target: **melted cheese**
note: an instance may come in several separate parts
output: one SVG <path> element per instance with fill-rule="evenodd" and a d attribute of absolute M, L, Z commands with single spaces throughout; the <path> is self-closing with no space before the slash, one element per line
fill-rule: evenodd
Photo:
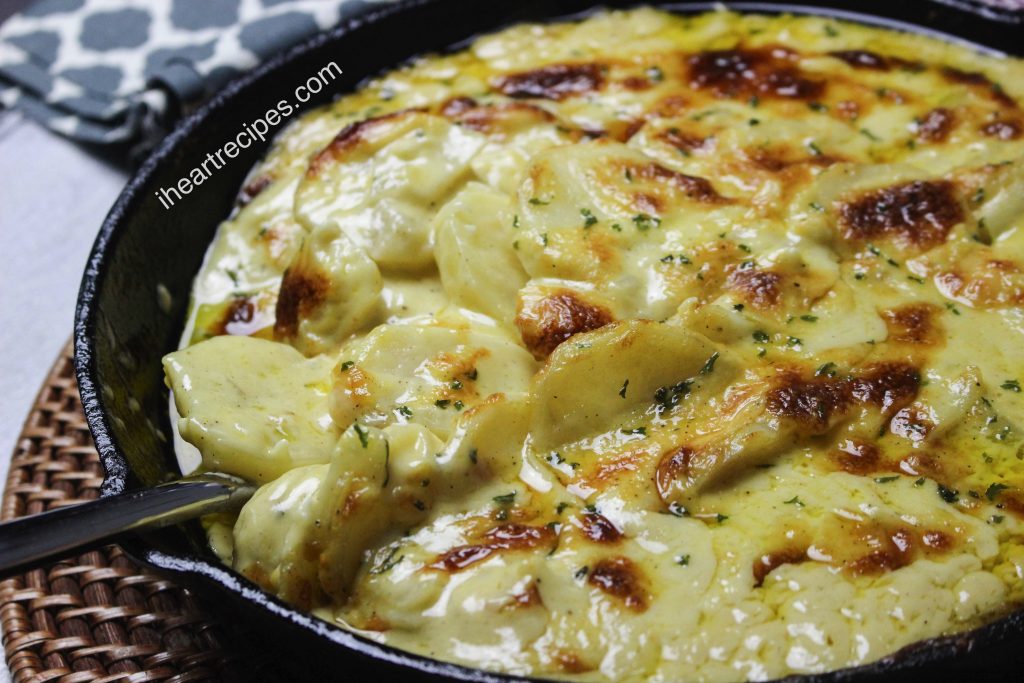
<path fill-rule="evenodd" d="M 237 474 L 264 484 L 235 520 L 210 519 L 211 541 L 233 568 L 305 610 L 399 648 L 492 671 L 590 681 L 758 680 L 833 670 L 876 660 L 909 643 L 990 622 L 1024 599 L 1024 392 L 1024 65 L 927 38 L 819 18 L 712 13 L 684 18 L 644 9 L 596 14 L 578 23 L 518 26 L 478 39 L 465 51 L 421 59 L 291 123 L 251 175 L 233 215 L 223 223 L 195 284 L 185 347 L 164 360 L 183 438 L 201 451 L 204 468 Z"/>

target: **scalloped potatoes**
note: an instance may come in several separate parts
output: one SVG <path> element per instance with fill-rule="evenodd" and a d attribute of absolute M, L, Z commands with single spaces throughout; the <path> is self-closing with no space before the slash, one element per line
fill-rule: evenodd
<path fill-rule="evenodd" d="M 204 467 L 241 475 L 264 485 L 236 519 L 210 521 L 212 534 L 234 538 L 223 559 L 259 585 L 322 617 L 400 648 L 484 669 L 583 680 L 755 680 L 836 669 L 875 660 L 917 640 L 967 629 L 1006 613 L 1024 597 L 1024 395 L 1024 65 L 930 39 L 824 19 L 712 13 L 685 18 L 645 9 L 598 14 L 578 23 L 511 27 L 453 55 L 426 57 L 292 123 L 257 167 L 235 213 L 223 224 L 195 286 L 187 346 L 164 360 L 184 439 L 200 450 Z"/>

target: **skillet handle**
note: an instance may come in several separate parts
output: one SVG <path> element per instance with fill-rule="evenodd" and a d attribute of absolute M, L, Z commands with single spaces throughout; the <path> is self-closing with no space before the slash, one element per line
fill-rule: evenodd
<path fill-rule="evenodd" d="M 170 525 L 215 512 L 238 509 L 250 498 L 255 488 L 241 480 L 223 475 L 205 474 L 150 488 L 70 506 L 0 524 L 0 577 L 23 572 L 46 560 L 55 559 L 107 542 L 125 533 Z"/>

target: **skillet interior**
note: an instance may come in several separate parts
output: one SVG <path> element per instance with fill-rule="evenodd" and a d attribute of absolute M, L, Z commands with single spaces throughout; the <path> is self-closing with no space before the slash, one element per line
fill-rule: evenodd
<path fill-rule="evenodd" d="M 332 92 L 353 90 L 363 78 L 391 68 L 414 55 L 464 43 L 467 36 L 493 31 L 513 22 L 564 17 L 589 11 L 593 3 L 587 0 L 536 0 L 487 8 L 486 14 L 474 0 L 409 0 L 372 11 L 274 59 L 231 85 L 186 120 L 150 157 L 123 192 L 102 227 L 83 280 L 75 326 L 76 364 L 84 407 L 107 474 L 102 493 L 108 495 L 177 478 L 160 357 L 177 346 L 192 281 L 220 220 L 227 215 L 246 173 L 265 152 L 267 145 L 250 147 L 167 211 L 153 195 L 157 188 L 169 186 L 280 99 L 292 99 L 292 89 L 332 59 L 345 71 Z M 126 543 L 127 550 L 138 558 L 222 599 L 270 632 L 284 634 L 310 655 L 286 659 L 321 662 L 320 678 L 361 673 L 384 675 L 401 671 L 402 680 L 435 680 L 444 676 L 473 680 L 511 680 L 440 663 L 377 645 L 298 612 L 223 567 L 213 555 L 197 522 Z M 907 670 L 940 672 L 942 681 L 959 666 L 975 675 L 986 669 L 1005 674 L 1023 663 L 1024 621 L 1023 612 L 969 634 L 920 644 L 873 665 L 819 677 L 815 680 L 852 680 L 870 676 L 908 678 Z M 914 22 L 1002 51 L 1021 53 L 1022 16 L 987 12 L 987 19 L 965 7 L 895 0 L 875 9 L 884 19 L 842 15 L 861 3 L 840 1 L 813 11 L 902 29 Z M 733 8 L 764 12 L 798 8 L 780 3 L 738 3 Z M 707 10 L 709 3 L 649 3 L 680 11 Z M 323 92 L 309 106 L 326 103 L 332 94 Z M 616 1 L 604 5 L 627 6 L 639 3 Z M 170 305 L 159 293 L 170 292 Z"/>

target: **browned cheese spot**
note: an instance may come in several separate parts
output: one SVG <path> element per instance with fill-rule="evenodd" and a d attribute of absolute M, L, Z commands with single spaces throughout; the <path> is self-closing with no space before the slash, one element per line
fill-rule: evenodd
<path fill-rule="evenodd" d="M 270 174 L 261 174 L 251 180 L 243 187 L 236 200 L 236 203 L 239 208 L 246 206 L 274 181 L 274 177 Z"/>
<path fill-rule="evenodd" d="M 671 127 L 657 134 L 657 138 L 663 141 L 678 150 L 687 154 L 703 152 L 712 150 L 715 145 L 714 137 L 696 134 L 684 131 L 676 127 Z"/>
<path fill-rule="evenodd" d="M 987 136 L 1006 141 L 1019 139 L 1024 131 L 1024 126 L 1020 121 L 1014 120 L 999 120 L 983 125 L 980 131 Z"/>
<path fill-rule="evenodd" d="M 470 544 L 456 547 L 446 552 L 436 559 L 429 567 L 454 573 L 489 558 L 493 554 L 505 551 L 526 550 L 552 544 L 555 537 L 554 531 L 546 526 L 534 526 L 512 523 L 502 525 L 489 530 L 484 536 L 484 542 L 477 544 Z"/>
<path fill-rule="evenodd" d="M 293 338 L 297 334 L 300 319 L 309 317 L 324 301 L 330 286 L 328 278 L 321 273 L 293 266 L 284 272 L 276 307 L 274 333 L 276 338 L 283 339 Z"/>
<path fill-rule="evenodd" d="M 510 601 L 502 607 L 506 610 L 516 610 L 528 608 L 536 606 L 543 606 L 543 601 L 539 591 L 535 582 L 531 582 L 528 587 L 519 593 L 512 595 Z"/>
<path fill-rule="evenodd" d="M 501 76 L 495 80 L 494 87 L 503 94 L 515 98 L 539 98 L 559 101 L 569 97 L 582 95 L 600 90 L 604 84 L 603 70 L 601 65 L 593 63 L 583 64 L 555 64 L 528 71 Z"/>
<path fill-rule="evenodd" d="M 644 612 L 647 607 L 647 598 L 643 585 L 644 581 L 641 570 L 630 559 L 623 557 L 601 559 L 591 570 L 587 581 L 605 593 L 622 601 L 628 609 L 638 612 Z"/>
<path fill-rule="evenodd" d="M 471 106 L 465 107 L 465 103 L 456 105 L 450 100 L 441 113 L 470 129 L 486 134 L 506 133 L 516 129 L 539 123 L 551 123 L 555 121 L 554 115 L 542 108 L 526 102 L 510 102 L 491 105 Z"/>
<path fill-rule="evenodd" d="M 778 305 L 780 299 L 783 276 L 773 271 L 760 269 L 756 267 L 739 267 L 731 270 L 726 281 L 727 287 L 738 294 L 745 302 L 758 309 L 769 309 Z"/>
<path fill-rule="evenodd" d="M 334 139 L 311 159 L 306 172 L 307 177 L 312 178 L 320 174 L 325 166 L 337 160 L 346 153 L 358 146 L 374 129 L 415 112 L 422 112 L 424 109 L 406 109 L 375 117 L 370 118 L 347 125 L 336 135 Z"/>
<path fill-rule="evenodd" d="M 565 673 L 576 674 L 592 671 L 596 668 L 592 665 L 587 663 L 576 653 L 563 650 L 559 650 L 552 656 L 557 663 L 559 670 Z"/>
<path fill-rule="evenodd" d="M 963 210 L 957 198 L 954 183 L 944 180 L 915 181 L 872 190 L 840 205 L 839 224 L 843 238 L 852 241 L 864 241 L 892 237 L 904 247 L 928 248 L 944 243 L 952 227 L 964 220 Z"/>
<path fill-rule="evenodd" d="M 955 124 L 956 120 L 952 111 L 946 108 L 939 107 L 928 112 L 917 124 L 917 137 L 921 140 L 927 142 L 941 142 L 945 141 Z"/>
<path fill-rule="evenodd" d="M 842 415 L 847 409 L 856 404 L 877 406 L 884 414 L 889 414 L 911 400 L 916 394 L 920 384 L 920 372 L 909 364 L 897 362 L 875 364 L 849 377 L 818 377 L 804 378 L 793 372 L 782 373 L 777 386 L 768 392 L 766 408 L 770 414 L 791 419 L 814 433 L 822 433 L 831 427 L 832 418 Z"/>
<path fill-rule="evenodd" d="M 826 87 L 825 81 L 813 79 L 797 66 L 798 55 L 791 50 L 779 47 L 766 48 L 706 51 L 690 56 L 688 61 L 690 84 L 694 89 L 709 90 L 719 97 L 735 98 L 752 96 L 807 100 L 820 98 Z"/>
<path fill-rule="evenodd" d="M 709 181 L 702 177 L 688 175 L 673 170 L 654 162 L 640 164 L 634 163 L 623 164 L 623 171 L 628 170 L 635 179 L 657 183 L 662 186 L 667 186 L 673 192 L 681 193 L 690 200 L 710 204 L 729 203 L 728 199 L 720 195 Z M 657 196 L 649 199 L 657 208 L 661 206 L 661 200 Z"/>
<path fill-rule="evenodd" d="M 829 453 L 829 458 L 842 470 L 852 474 L 865 475 L 877 470 L 880 462 L 880 453 L 878 447 L 871 443 L 852 438 L 843 440 L 837 444 L 837 448 Z"/>
<path fill-rule="evenodd" d="M 216 335 L 236 335 L 241 336 L 250 335 L 269 325 L 267 317 L 261 314 L 257 298 L 252 296 L 236 296 L 231 301 L 223 313 L 221 318 L 211 331 Z"/>
<path fill-rule="evenodd" d="M 980 90 L 984 94 L 1005 107 L 1011 109 L 1016 109 L 1018 106 L 1016 102 L 1006 94 L 1004 90 L 981 72 L 970 72 L 947 66 L 942 68 L 940 72 L 948 81 L 969 86 L 976 90 Z"/>
<path fill-rule="evenodd" d="M 662 455 L 655 473 L 655 482 L 659 492 L 670 491 L 674 482 L 688 479 L 690 475 L 690 466 L 697 453 L 694 449 L 688 446 L 680 446 Z"/>
<path fill-rule="evenodd" d="M 525 345 L 537 359 L 544 359 L 560 344 L 576 334 L 597 329 L 614 321 L 613 317 L 607 309 L 590 303 L 584 300 L 576 293 L 570 290 L 560 290 L 537 300 L 521 300 L 514 323 L 519 330 Z"/>
<path fill-rule="evenodd" d="M 579 517 L 580 527 L 585 537 L 594 543 L 610 544 L 618 542 L 622 537 L 622 533 L 612 522 L 602 515 L 595 512 L 587 512 Z"/>
<path fill-rule="evenodd" d="M 842 61 L 855 68 L 884 71 L 889 70 L 892 66 L 886 57 L 874 52 L 866 50 L 840 50 L 828 52 L 829 55 Z"/>
<path fill-rule="evenodd" d="M 797 564 L 807 560 L 806 549 L 794 548 L 787 548 L 764 554 L 754 561 L 752 569 L 755 587 L 762 586 L 766 577 L 773 571 L 784 564 Z"/>
<path fill-rule="evenodd" d="M 949 298 L 960 301 L 977 308 L 1000 308 L 1019 305 L 1024 302 L 1024 274 L 1016 262 L 1008 259 L 994 258 L 994 252 L 988 247 L 979 248 L 977 253 L 958 260 L 951 270 L 937 273 L 934 280 L 938 289 Z"/>
<path fill-rule="evenodd" d="M 913 406 L 909 406 L 901 409 L 894 415 L 890 423 L 890 430 L 894 435 L 911 440 L 916 443 L 923 441 L 935 426 L 929 414 L 923 410 Z"/>
<path fill-rule="evenodd" d="M 942 331 L 935 318 L 941 309 L 937 305 L 926 303 L 909 303 L 881 312 L 888 330 L 888 340 L 895 342 L 922 345 L 938 345 L 945 339 Z"/>

